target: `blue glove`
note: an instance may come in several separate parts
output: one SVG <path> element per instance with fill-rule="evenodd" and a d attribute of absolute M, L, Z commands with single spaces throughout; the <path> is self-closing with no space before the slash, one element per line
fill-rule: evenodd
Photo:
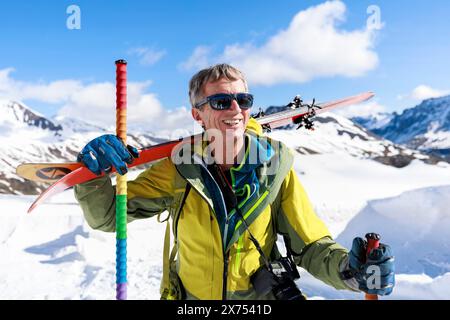
<path fill-rule="evenodd" d="M 111 134 L 107 134 L 94 139 L 87 144 L 78 155 L 77 160 L 78 162 L 82 162 L 88 169 L 97 175 L 99 175 L 103 172 L 107 173 L 111 171 L 113 166 L 119 174 L 122 175 L 128 172 L 126 163 L 130 164 L 133 162 L 133 158 L 139 157 L 139 152 L 135 147 L 129 146 L 125 146 L 121 140 L 116 136 Z"/>
<path fill-rule="evenodd" d="M 366 254 L 367 242 L 363 239 L 358 237 L 353 240 L 352 248 L 349 254 L 349 266 L 353 274 L 359 285 L 359 289 L 370 294 L 385 295 L 389 295 L 392 291 L 395 284 L 395 278 L 394 257 L 391 248 L 387 245 L 380 243 L 379 247 L 372 250 L 366 258 Z"/>

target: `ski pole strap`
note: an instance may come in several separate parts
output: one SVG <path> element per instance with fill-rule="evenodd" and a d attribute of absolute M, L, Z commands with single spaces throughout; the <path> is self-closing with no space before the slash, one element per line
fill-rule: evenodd
<path fill-rule="evenodd" d="M 116 300 L 127 300 L 127 179 L 126 175 L 122 175 L 117 174 L 116 183 Z M 116 134 L 126 146 L 126 127 L 127 87 L 126 68 L 127 64 L 125 60 L 116 60 Z"/>
<path fill-rule="evenodd" d="M 171 245 L 170 240 L 170 215 L 162 222 L 167 221 L 164 241 L 163 258 L 163 272 L 160 290 L 161 295 L 161 299 L 170 300 L 174 300 L 178 297 L 173 296 L 172 293 L 170 279 L 170 267 L 175 260 L 177 252 L 177 239 L 174 234 L 174 243 L 171 252 L 170 249 Z M 182 199 L 176 213 L 173 217 L 174 228 L 176 228 L 176 224 L 178 221 L 177 217 L 180 215 L 186 201 L 188 195 L 191 189 L 191 185 L 187 183 Z"/>

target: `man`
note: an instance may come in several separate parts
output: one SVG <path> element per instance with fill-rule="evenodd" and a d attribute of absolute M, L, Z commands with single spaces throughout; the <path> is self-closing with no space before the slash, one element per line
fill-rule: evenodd
<path fill-rule="evenodd" d="M 171 157 L 156 163 L 133 181 L 128 182 L 128 221 L 155 216 L 168 209 L 172 221 L 175 244 L 165 266 L 161 288 L 162 299 L 280 299 L 299 298 L 295 294 L 289 297 L 277 295 L 278 280 L 273 280 L 272 264 L 280 260 L 281 256 L 276 245 L 277 234 L 284 237 L 289 260 L 336 289 L 361 290 L 375 294 L 390 294 L 394 284 L 393 258 L 389 246 L 383 245 L 372 251 L 366 264 L 366 242 L 360 238 L 355 239 L 350 253 L 334 241 L 326 227 L 316 215 L 292 167 L 293 155 L 285 145 L 262 135 L 261 127 L 249 116 L 254 97 L 248 91 L 246 80 L 240 71 L 228 64 L 221 64 L 199 71 L 191 80 L 189 91 L 193 118 L 206 130 L 201 141 L 181 145 Z M 75 187 L 76 196 L 84 212 L 87 221 L 92 228 L 110 232 L 115 230 L 114 188 L 107 175 Z M 114 135 L 105 135 L 90 142 L 79 155 L 79 159 L 96 174 L 110 170 L 112 165 L 122 174 L 126 172 L 126 162 L 131 162 L 137 150 L 124 146 Z M 368 283 L 366 270 L 373 265 L 380 271 L 379 287 L 375 288 Z"/>

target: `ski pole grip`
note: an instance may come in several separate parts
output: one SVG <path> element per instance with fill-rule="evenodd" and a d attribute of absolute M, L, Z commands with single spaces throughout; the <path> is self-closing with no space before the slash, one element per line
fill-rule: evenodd
<path fill-rule="evenodd" d="M 368 257 L 368 256 L 372 250 L 378 248 L 379 246 L 380 239 L 380 235 L 375 233 L 368 233 L 365 235 L 367 242 L 367 246 L 366 257 Z"/>
<path fill-rule="evenodd" d="M 127 62 L 124 60 L 117 60 L 116 63 L 116 134 L 123 142 L 126 146 L 127 119 L 126 108 L 127 110 Z"/>
<path fill-rule="evenodd" d="M 365 236 L 367 241 L 366 260 L 372 250 L 378 248 L 379 246 L 380 239 L 380 235 L 376 233 L 367 233 Z M 365 299 L 368 300 L 378 300 L 378 295 L 374 294 L 370 294 L 366 293 L 365 295 Z"/>

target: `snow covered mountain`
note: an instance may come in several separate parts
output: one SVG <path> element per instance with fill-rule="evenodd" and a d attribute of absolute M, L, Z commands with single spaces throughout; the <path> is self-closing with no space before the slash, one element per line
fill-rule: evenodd
<path fill-rule="evenodd" d="M 356 118 L 352 119 L 376 134 L 399 144 L 403 144 L 410 148 L 418 150 L 430 154 L 441 156 L 450 161 L 450 95 L 445 97 L 428 99 L 423 101 L 417 106 L 405 110 L 400 114 L 394 113 L 390 115 L 383 115 L 373 118 Z"/>
<path fill-rule="evenodd" d="M 281 141 L 286 142 L 287 136 L 298 137 L 298 139 L 293 139 L 294 144 L 290 146 L 301 154 L 348 154 L 357 158 L 364 159 L 371 159 L 381 163 L 399 168 L 409 165 L 415 159 L 434 164 L 438 163 L 440 159 L 430 156 L 421 153 L 396 144 L 375 135 L 365 128 L 346 118 L 330 112 L 314 117 L 315 131 L 303 130 L 296 130 L 294 125 L 284 127 L 284 132 L 282 137 L 277 133 L 281 130 L 275 130 L 271 135 L 277 137 Z M 266 115 L 283 109 L 285 107 L 272 107 L 266 109 Z"/>
<path fill-rule="evenodd" d="M 48 185 L 27 181 L 15 174 L 15 168 L 22 163 L 45 162 L 60 162 L 75 161 L 77 154 L 86 143 L 99 135 L 114 132 L 76 119 L 61 118 L 49 119 L 34 111 L 22 103 L 14 101 L 0 101 L 0 161 L 1 165 L 0 178 L 0 193 L 23 194 L 37 194 L 44 190 Z M 161 140 L 144 133 L 138 136 L 129 134 L 129 143 L 138 147 L 159 143 Z"/>
<path fill-rule="evenodd" d="M 33 128 L 37 128 L 51 132 L 57 135 L 63 128 L 59 125 L 55 125 L 54 123 L 38 113 L 28 108 L 23 104 L 13 101 L 0 101 L 2 116 L 1 130 L 2 134 L 8 134 L 8 130 L 15 129 L 21 124 L 24 126 L 29 126 Z"/>
<path fill-rule="evenodd" d="M 384 112 L 382 113 L 376 113 L 376 114 L 365 117 L 355 117 L 351 119 L 351 120 L 372 131 L 379 128 L 384 126 L 389 123 L 392 119 L 393 118 L 393 114 Z"/>
<path fill-rule="evenodd" d="M 48 119 L 19 102 L 5 101 L 0 104 L 0 131 L 1 135 L 0 160 L 2 167 L 0 174 L 0 193 L 23 194 L 38 194 L 48 186 L 41 184 L 27 181 L 16 175 L 15 169 L 20 163 L 45 162 L 60 162 L 75 161 L 77 154 L 88 141 L 102 134 L 115 132 L 113 128 L 106 129 L 79 120 L 64 118 Z M 412 160 L 417 159 L 429 163 L 438 163 L 436 159 L 376 137 L 364 128 L 345 118 L 331 113 L 327 113 L 316 117 L 316 131 L 296 130 L 292 127 L 287 127 L 282 130 L 276 130 L 270 134 L 284 142 L 289 139 L 296 142 L 290 146 L 300 154 L 349 154 L 357 158 L 372 159 L 379 162 L 396 167 L 403 167 L 408 165 Z M 151 133 L 129 129 L 128 143 L 137 147 L 148 146 L 165 141 Z"/>

